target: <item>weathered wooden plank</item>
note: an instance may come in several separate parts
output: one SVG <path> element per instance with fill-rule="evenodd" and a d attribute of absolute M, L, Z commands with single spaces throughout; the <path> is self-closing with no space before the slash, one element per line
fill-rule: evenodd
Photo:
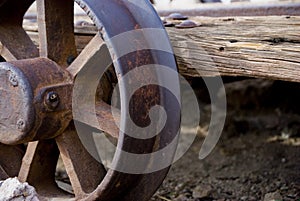
<path fill-rule="evenodd" d="M 199 71 L 201 76 L 213 76 L 218 75 L 243 76 L 259 77 L 300 82 L 300 17 L 270 16 L 267 17 L 245 17 L 223 18 L 209 18 L 201 17 L 195 18 L 196 22 L 203 24 L 199 27 L 190 29 L 180 29 L 170 28 L 168 31 L 170 37 L 177 57 L 181 74 L 193 77 L 197 77 Z"/>
<path fill-rule="evenodd" d="M 300 82 L 300 16 L 269 16 L 267 17 L 232 17 L 228 18 L 196 17 L 190 18 L 200 24 L 199 27 L 187 29 L 167 28 L 177 59 L 180 73 L 185 76 L 193 77 L 225 75 L 232 76 L 244 76 L 275 79 Z M 75 31 L 77 34 L 76 41 L 78 50 L 83 48 L 97 31 L 94 27 L 76 27 Z M 24 27 L 35 42 L 37 41 L 35 25 L 27 23 Z"/>
<path fill-rule="evenodd" d="M 300 16 L 300 0 L 285 0 L 265 1 L 261 0 L 263 1 L 258 1 L 254 3 L 246 2 L 244 1 L 242 2 L 226 4 L 222 3 L 218 3 L 210 4 L 212 3 L 202 4 L 187 4 L 171 5 L 167 7 L 163 7 L 157 6 L 157 12 L 162 16 L 166 16 L 172 13 L 178 12 L 188 16 L 208 16 L 212 17 L 235 16 L 258 16 L 281 15 L 289 15 Z"/>

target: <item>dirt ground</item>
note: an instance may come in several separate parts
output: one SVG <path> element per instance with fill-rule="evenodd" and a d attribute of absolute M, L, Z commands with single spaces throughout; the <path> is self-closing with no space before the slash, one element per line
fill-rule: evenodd
<path fill-rule="evenodd" d="M 192 85 L 199 99 L 199 105 L 201 116 L 201 120 L 196 139 L 186 154 L 173 165 L 165 181 L 150 201 L 277 201 L 300 201 L 300 84 L 256 79 L 248 79 L 236 82 L 231 82 L 225 85 L 227 100 L 227 113 L 225 126 L 221 138 L 211 154 L 203 160 L 199 160 L 199 152 L 204 139 L 209 122 L 211 105 L 207 91 L 200 80 L 194 80 Z M 61 171 L 59 178 L 69 182 L 65 171 Z M 188 130 L 181 135 L 189 135 Z"/>
<path fill-rule="evenodd" d="M 226 84 L 226 90 L 228 109 L 225 127 L 220 140 L 211 154 L 202 161 L 198 157 L 200 148 L 204 139 L 205 132 L 203 132 L 207 126 L 210 112 L 206 110 L 210 105 L 208 98 L 203 86 L 198 84 L 194 88 L 200 98 L 199 103 L 202 115 L 199 134 L 189 151 L 178 161 L 173 165 L 169 174 L 163 184 L 151 200 L 156 201 L 227 201 L 234 201 L 239 200 L 243 201 L 258 200 L 266 201 L 277 200 L 300 201 L 300 109 L 299 105 L 300 99 L 300 85 L 291 83 L 253 79 Z"/>

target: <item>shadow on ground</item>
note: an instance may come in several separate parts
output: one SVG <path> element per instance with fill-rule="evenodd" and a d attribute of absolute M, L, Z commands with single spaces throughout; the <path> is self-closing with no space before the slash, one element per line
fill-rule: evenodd
<path fill-rule="evenodd" d="M 167 178 L 152 200 L 160 201 L 189 201 L 193 200 L 198 201 L 252 200 L 254 201 L 261 200 L 265 201 L 278 200 L 296 201 L 300 200 L 300 109 L 300 85 L 284 82 L 252 79 L 226 84 L 228 104 L 228 110 L 226 124 L 221 139 L 211 154 L 203 160 L 198 159 L 199 151 L 202 144 L 209 119 L 210 105 L 205 88 L 200 84 L 193 87 L 200 98 L 201 120 L 199 135 L 190 149 L 179 161 L 174 164 Z"/>

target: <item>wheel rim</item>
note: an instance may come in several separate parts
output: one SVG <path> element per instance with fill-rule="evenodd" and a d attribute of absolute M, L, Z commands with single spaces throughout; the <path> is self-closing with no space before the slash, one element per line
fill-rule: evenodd
<path fill-rule="evenodd" d="M 23 29 L 19 18 L 1 24 L 0 40 L 5 48 L 1 55 L 8 61 L 13 60 L 18 60 L 36 57 L 47 57 L 71 73 L 74 79 L 81 69 L 86 67 L 87 63 L 93 59 L 93 57 L 103 53 L 99 47 L 99 36 L 102 35 L 111 55 L 117 55 L 118 59 L 114 61 L 116 71 L 119 75 L 123 76 L 133 69 L 150 64 L 167 65 L 171 70 L 176 71 L 176 65 L 173 52 L 165 52 L 161 49 L 144 49 L 140 47 L 126 55 L 118 54 L 118 42 L 115 38 L 130 31 L 141 30 L 138 40 L 139 44 L 147 47 L 154 40 L 144 35 L 143 30 L 159 30 L 164 42 L 169 43 L 161 22 L 148 1 L 142 2 L 143 8 L 129 1 L 105 0 L 100 1 L 92 0 L 76 1 L 91 17 L 100 31 L 89 44 L 97 46 L 89 51 L 91 57 L 79 54 L 77 58 L 68 68 L 68 58 L 77 56 L 73 30 L 73 1 L 47 0 L 37 0 L 38 10 L 38 19 L 40 43 L 39 53 Z M 142 174 L 134 174 L 111 169 L 106 172 L 104 167 L 88 154 L 77 135 L 72 121 L 67 129 L 57 137 L 50 140 L 41 139 L 37 142 L 29 142 L 19 175 L 20 181 L 27 181 L 34 186 L 42 196 L 62 196 L 62 192 L 56 188 L 54 178 L 55 168 L 59 152 L 61 153 L 68 174 L 77 199 L 98 200 L 148 200 L 161 183 L 168 171 L 169 166 L 163 167 L 155 171 Z M 119 135 L 118 147 L 122 150 L 132 153 L 150 153 L 161 149 L 175 139 L 179 128 L 180 116 L 180 108 L 178 100 L 174 101 L 174 95 L 160 87 L 148 85 L 128 99 L 125 97 L 131 93 L 126 85 L 120 88 L 122 92 L 121 101 L 128 103 L 130 108 L 121 107 L 120 121 L 126 126 L 129 122 L 122 114 L 126 113 L 134 114 L 135 123 L 143 126 L 149 123 L 148 113 L 153 106 L 160 105 L 166 109 L 168 117 L 166 124 L 160 133 L 156 136 L 146 140 L 135 139 L 122 131 L 116 134 L 116 129 L 109 125 L 100 125 L 100 129 L 104 131 L 107 126 L 107 132 L 114 138 Z M 154 69 L 146 72 L 149 79 L 162 83 L 166 76 Z M 117 167 L 122 167 L 124 159 L 124 154 L 116 152 L 114 159 L 117 163 Z M 20 7 L 25 8 L 18 14 L 22 16 L 33 1 L 27 1 Z M 12 1 L 8 0 L 3 3 L 2 8 L 17 5 Z M 145 75 L 137 73 L 135 82 L 138 83 L 144 79 Z M 20 48 L 12 44 L 16 38 L 22 44 Z M 17 35 L 10 39 L 7 33 L 13 30 Z M 178 78 L 173 76 L 174 85 L 179 89 Z M 86 62 L 79 63 L 81 58 L 89 58 Z M 131 40 L 122 45 L 132 46 Z M 104 112 L 105 104 L 100 105 L 100 110 Z M 87 170 L 85 166 L 90 166 L 92 170 Z M 46 170 L 50 174 L 43 174 Z M 3 13 L 2 20 L 6 17 Z M 119 24 L 113 24 L 116 20 Z"/>

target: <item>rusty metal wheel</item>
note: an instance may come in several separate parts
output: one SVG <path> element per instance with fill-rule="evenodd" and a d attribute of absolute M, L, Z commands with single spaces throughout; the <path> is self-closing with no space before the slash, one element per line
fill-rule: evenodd
<path fill-rule="evenodd" d="M 35 45 L 22 27 L 23 16 L 34 0 L 0 0 L 0 54 L 7 61 L 0 63 L 0 140 L 1 144 L 0 149 L 0 175 L 2 179 L 18 174 L 19 179 L 34 186 L 41 198 L 75 198 L 79 200 L 139 201 L 148 200 L 160 185 L 167 173 L 175 151 L 180 119 L 179 86 L 177 73 L 168 74 L 166 70 L 159 70 L 164 66 L 176 73 L 176 64 L 167 35 L 159 18 L 148 0 L 75 0 L 96 24 L 99 32 L 79 55 L 76 50 L 73 19 L 74 15 L 74 0 L 37 0 L 39 47 Z M 133 70 L 134 72 L 129 81 L 120 86 L 121 112 L 112 115 L 111 106 L 102 101 L 95 103 L 97 124 L 90 119 L 91 110 L 83 104 L 81 108 L 74 108 L 74 103 L 78 100 L 84 103 L 85 97 L 75 92 L 74 86 L 78 75 L 87 69 L 106 68 L 112 60 L 119 80 Z M 76 123 L 87 125 L 85 132 L 95 129 L 105 131 L 110 139 L 117 140 L 117 150 L 114 156 L 115 167 L 107 169 L 91 155 L 77 133 Z M 151 135 L 142 129 L 132 130 L 131 121 L 142 128 L 152 124 L 153 128 L 159 127 L 159 123 L 151 118 L 149 112 L 156 104 L 164 108 L 167 118 L 157 135 Z M 60 153 L 73 189 L 74 194 L 67 193 L 58 187 L 55 178 L 55 170 Z M 142 86 L 131 95 L 130 86 L 138 83 L 155 83 Z M 136 155 L 136 165 L 129 160 L 128 153 Z M 140 135 L 146 135 L 141 139 L 126 132 L 141 132 Z M 128 171 L 128 166 L 139 166 L 139 172 Z M 142 71 L 134 71 L 144 66 L 151 66 Z M 79 118 L 74 118 L 74 110 L 80 113 Z M 155 166 L 162 161 L 167 161 L 167 165 Z M 12 153 L 13 157 L 6 159 L 6 152 Z M 149 155 L 146 160 L 140 160 L 140 156 Z M 115 118 L 118 122 L 122 129 L 116 127 Z M 165 85 L 173 85 L 171 92 Z M 28 144 L 24 155 L 24 143 Z M 10 166 L 14 167 L 12 171 L 8 171 Z M 152 153 L 159 153 L 155 157 Z"/>

